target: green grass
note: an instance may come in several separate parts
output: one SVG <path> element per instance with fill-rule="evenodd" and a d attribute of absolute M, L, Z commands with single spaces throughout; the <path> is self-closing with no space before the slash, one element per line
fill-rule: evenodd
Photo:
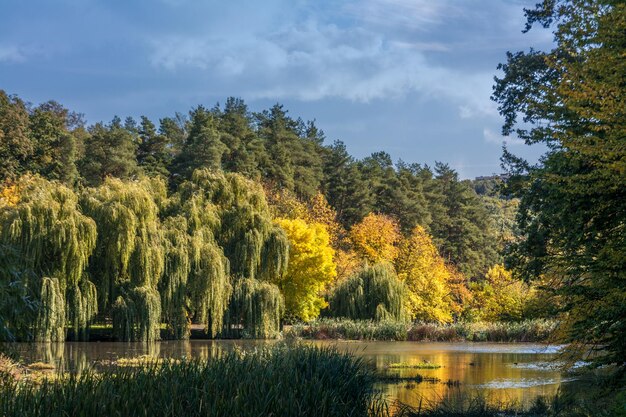
<path fill-rule="evenodd" d="M 483 322 L 469 323 L 462 322 L 451 324 L 421 323 L 410 324 L 391 321 L 359 321 L 344 319 L 322 319 L 310 323 L 294 325 L 284 333 L 286 338 L 365 340 L 398 341 L 443 341 L 448 342 L 463 341 L 486 342 L 541 342 L 548 341 L 555 330 L 557 323 L 553 320 L 536 319 L 517 322 L 507 322 L 487 323 Z"/>
<path fill-rule="evenodd" d="M 253 352 L 233 352 L 209 361 L 191 361 L 148 363 L 142 367 L 117 367 L 108 372 L 97 373 L 91 372 L 43 381 L 39 384 L 24 382 L 7 383 L 0 386 L 0 415 L 4 417 L 55 416 L 155 416 L 366 416 L 373 412 L 371 407 L 379 407 L 373 387 L 375 376 L 372 369 L 358 359 L 330 348 L 282 345 Z"/>

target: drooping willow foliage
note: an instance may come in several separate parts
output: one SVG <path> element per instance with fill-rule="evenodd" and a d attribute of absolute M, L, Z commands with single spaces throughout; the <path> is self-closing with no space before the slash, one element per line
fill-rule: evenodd
<path fill-rule="evenodd" d="M 203 323 L 210 337 L 225 336 L 275 337 L 278 333 L 284 310 L 283 296 L 277 285 L 288 265 L 289 242 L 284 231 L 273 223 L 263 190 L 259 185 L 236 174 L 226 174 L 200 170 L 168 197 L 163 181 L 151 179 L 130 181 L 108 178 L 99 187 L 83 190 L 80 200 L 74 192 L 58 184 L 35 177 L 26 177 L 13 188 L 19 191 L 19 198 L 0 200 L 1 242 L 7 253 L 15 253 L 10 264 L 0 270 L 3 283 L 14 283 L 16 274 L 20 276 L 22 287 L 35 294 L 38 301 L 35 316 L 21 330 L 36 340 L 65 340 L 68 329 L 71 337 L 87 341 L 90 327 L 95 317 L 112 321 L 114 336 L 123 341 L 148 341 L 160 338 L 160 324 L 165 323 L 167 336 L 178 339 L 189 337 L 191 321 Z"/>
<path fill-rule="evenodd" d="M 89 324 L 97 312 L 94 287 L 84 273 L 96 244 L 97 231 L 94 221 L 81 213 L 76 195 L 68 188 L 54 181 L 48 181 L 37 176 L 24 176 L 16 184 L 18 197 L 14 203 L 0 205 L 0 240 L 2 245 L 10 249 L 20 270 L 31 272 L 22 274 L 20 284 L 26 287 L 38 300 L 39 307 L 34 322 L 27 327 L 32 328 L 31 337 L 38 341 L 65 341 L 68 316 L 76 339 L 86 339 Z M 6 279 L 7 271 L 3 268 L 1 279 Z"/>
<path fill-rule="evenodd" d="M 158 340 L 161 315 L 161 304 L 157 286 L 163 272 L 165 256 L 162 231 L 157 204 L 153 198 L 152 185 L 148 180 L 124 182 L 118 179 L 107 178 L 101 187 L 86 190 L 81 201 L 84 211 L 95 220 L 98 227 L 98 239 L 90 267 L 98 290 L 100 305 L 106 312 L 111 311 L 114 333 L 120 340 Z"/>
<path fill-rule="evenodd" d="M 283 308 L 282 295 L 274 284 L 284 272 L 288 261 L 288 244 L 285 233 L 273 224 L 263 189 L 257 184 L 237 174 L 226 174 L 204 170 L 196 170 L 190 181 L 182 184 L 175 199 L 180 207 L 180 213 L 188 218 L 191 241 L 191 271 L 189 285 L 196 316 L 206 323 L 208 332 L 213 336 L 222 331 L 222 335 L 229 336 L 241 329 L 247 334 L 256 337 L 273 337 L 278 331 Z M 250 301 L 254 299 L 254 308 L 250 307 Z"/>
<path fill-rule="evenodd" d="M 338 285 L 331 296 L 330 304 L 332 317 L 344 317 L 354 319 L 367 319 L 384 320 L 388 319 L 401 320 L 406 319 L 405 308 L 406 289 L 404 285 L 397 277 L 392 267 L 386 264 L 379 263 L 373 266 L 366 267 Z"/>

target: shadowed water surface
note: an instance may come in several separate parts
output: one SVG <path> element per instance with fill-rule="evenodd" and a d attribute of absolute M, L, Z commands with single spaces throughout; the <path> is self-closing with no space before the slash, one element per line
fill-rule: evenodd
<path fill-rule="evenodd" d="M 491 402 L 515 402 L 528 405 L 537 395 L 554 395 L 560 384 L 571 383 L 575 379 L 560 370 L 558 359 L 559 347 L 534 344 L 470 343 L 371 342 L 306 341 L 323 347 L 330 345 L 362 357 L 382 374 L 398 377 L 399 382 L 379 384 L 380 388 L 388 398 L 416 406 L 422 401 L 436 401 L 445 398 L 461 401 L 479 393 Z M 147 344 L 139 343 L 103 342 L 48 344 L 17 344 L 19 353 L 29 362 L 40 361 L 54 364 L 60 371 L 79 371 L 119 359 L 146 355 L 165 358 L 210 358 L 235 348 L 252 349 L 276 343 L 269 341 L 234 340 L 212 341 L 208 340 L 193 340 L 189 341 L 166 341 Z M 425 363 L 439 365 L 438 369 L 421 369 L 411 368 Z M 428 382 L 415 383 L 408 380 L 416 375 L 425 376 Z M 389 364 L 401 364 L 405 367 L 390 369 Z"/>

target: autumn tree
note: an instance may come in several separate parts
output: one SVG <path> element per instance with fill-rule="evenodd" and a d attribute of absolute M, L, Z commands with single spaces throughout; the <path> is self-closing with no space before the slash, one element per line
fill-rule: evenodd
<path fill-rule="evenodd" d="M 300 219 L 278 219 L 277 223 L 285 232 L 289 241 L 289 266 L 277 283 L 285 298 L 286 314 L 304 321 L 309 321 L 317 317 L 322 309 L 328 306 L 323 296 L 323 291 L 334 279 L 337 275 L 335 265 L 333 261 L 334 251 L 330 245 L 330 239 L 326 227 L 319 223 L 308 223 Z"/>
<path fill-rule="evenodd" d="M 399 227 L 396 221 L 390 217 L 385 215 L 369 213 L 362 221 L 351 228 L 349 235 L 356 251 L 359 255 L 371 263 L 375 263 L 383 261 L 390 262 L 394 260 L 397 255 L 397 249 L 396 245 L 401 237 Z"/>
<path fill-rule="evenodd" d="M 451 272 L 438 252 L 430 237 L 423 227 L 416 226 L 409 237 L 401 241 L 395 263 L 398 276 L 406 285 L 408 296 L 407 309 L 411 317 L 416 320 L 447 323 L 451 321 L 454 301 L 451 297 L 450 283 L 452 276 Z"/>
<path fill-rule="evenodd" d="M 470 309 L 472 317 L 479 320 L 490 321 L 503 321 L 520 320 L 523 316 L 524 310 L 530 301 L 531 295 L 531 289 L 527 284 L 513 277 L 510 271 L 506 270 L 503 265 L 496 265 L 489 269 L 484 279 L 479 282 L 470 283 L 473 299 Z"/>

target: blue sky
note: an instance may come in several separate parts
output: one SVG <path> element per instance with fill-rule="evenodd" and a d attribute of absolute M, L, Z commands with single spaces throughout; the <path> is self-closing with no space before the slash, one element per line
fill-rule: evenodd
<path fill-rule="evenodd" d="M 270 0 L 263 1 L 163 0 L 1 0 L 0 5 L 0 88 L 34 103 L 55 99 L 70 109 L 84 113 L 88 122 L 109 121 L 114 115 L 138 117 L 143 114 L 154 120 L 202 104 L 210 106 L 230 96 L 242 97 L 253 111 L 263 110 L 280 101 L 292 115 L 315 120 L 330 141 L 342 139 L 352 154 L 360 158 L 380 149 L 389 152 L 394 159 L 431 164 L 435 161 L 447 162 L 465 178 L 498 172 L 503 139 L 500 135 L 501 119 L 489 98 L 497 65 L 504 59 L 506 50 L 548 49 L 553 39 L 548 31 L 537 29 L 523 35 L 523 7 L 532 7 L 537 0 L 391 0 L 330 1 Z M 534 159 L 540 152 L 510 139 L 509 146 L 514 152 Z"/>

